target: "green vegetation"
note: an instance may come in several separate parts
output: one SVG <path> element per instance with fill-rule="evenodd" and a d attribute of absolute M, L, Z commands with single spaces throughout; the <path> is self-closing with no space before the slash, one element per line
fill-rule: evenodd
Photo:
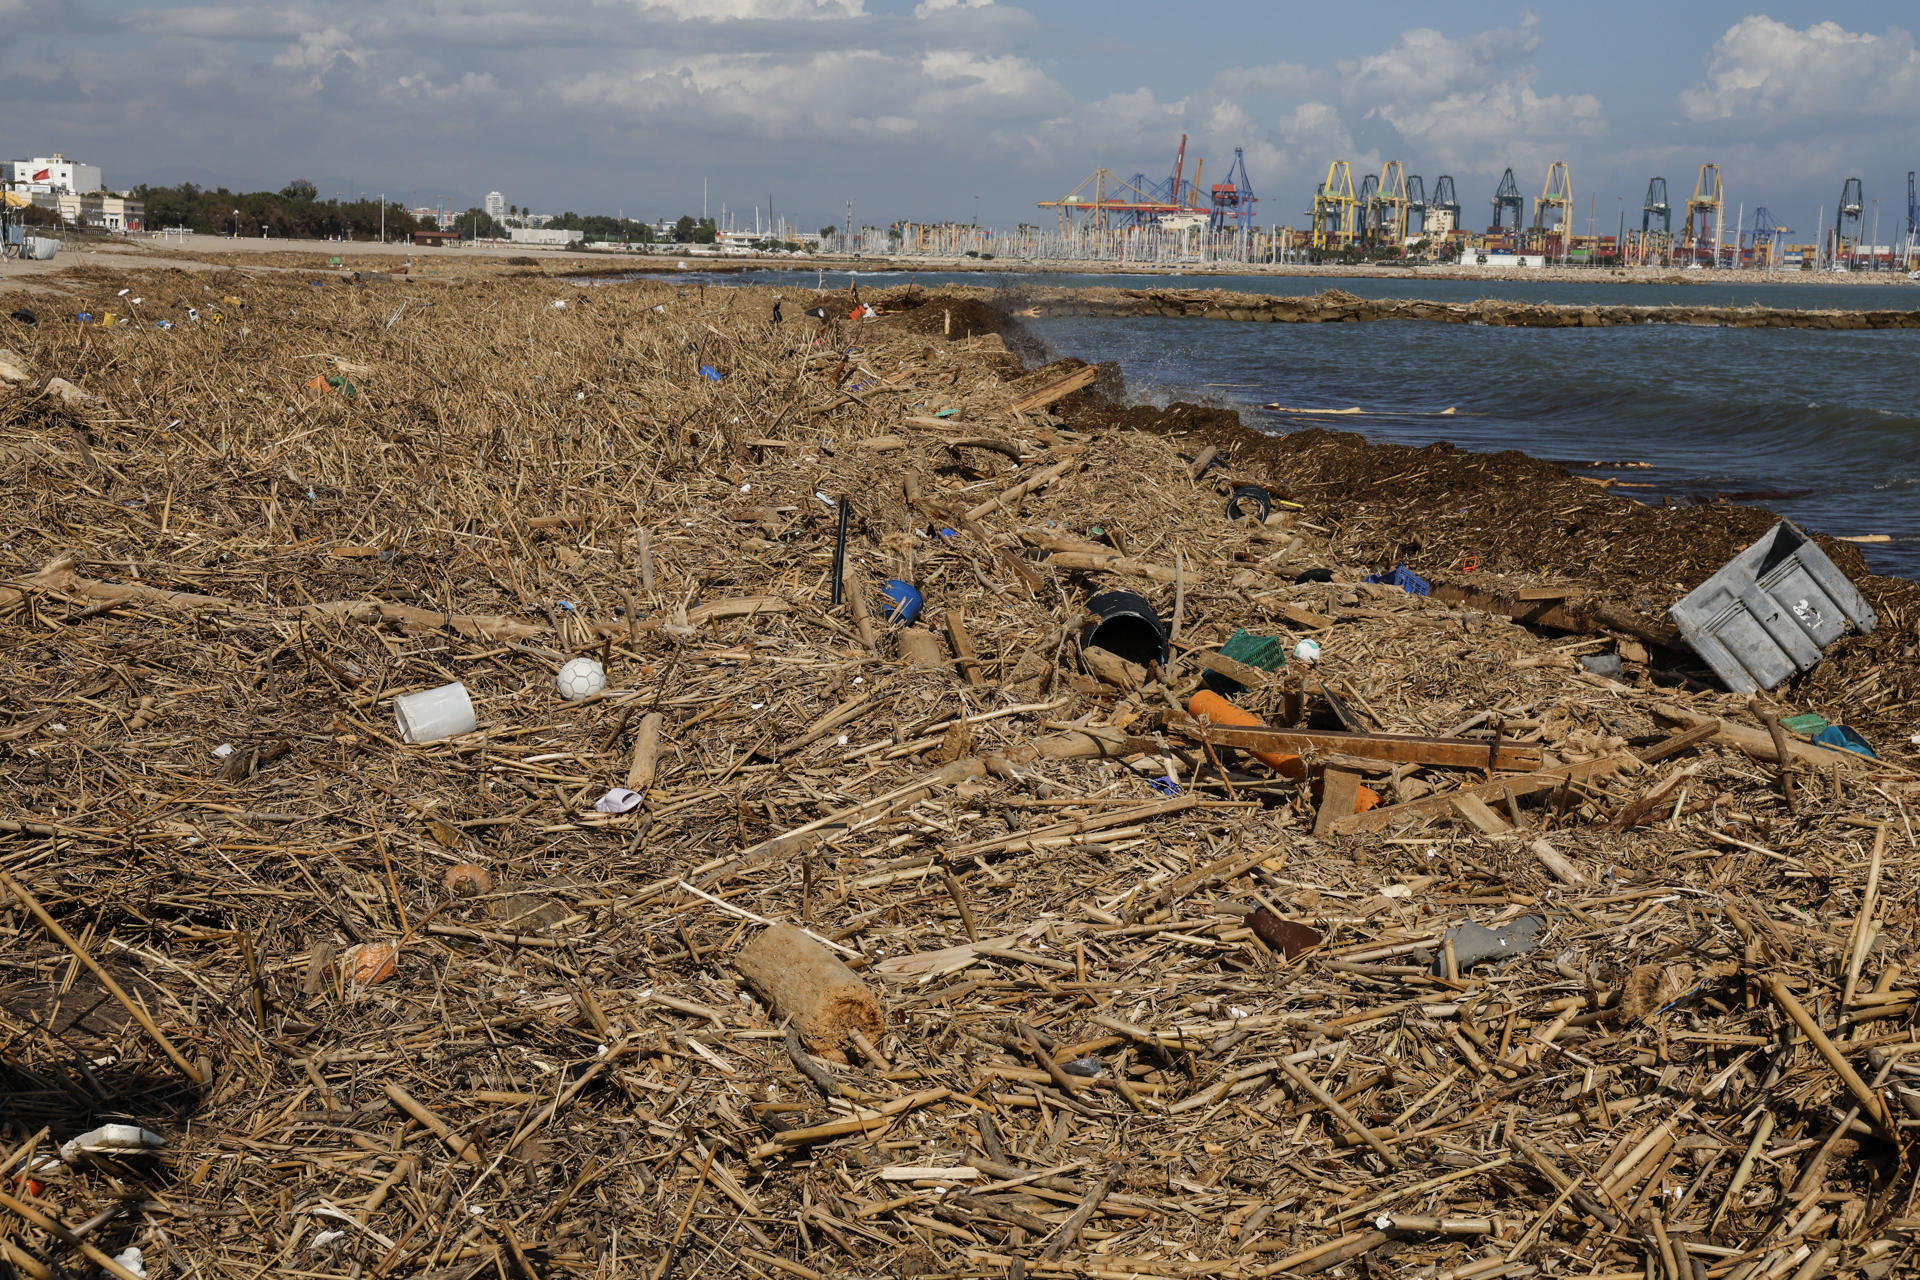
<path fill-rule="evenodd" d="M 138 186 L 129 193 L 146 204 L 146 225 L 155 230 L 182 226 L 202 234 L 260 237 L 263 231 L 274 238 L 378 238 L 382 225 L 381 204 L 377 199 L 321 200 L 313 182 L 298 178 L 277 192 L 234 193 L 225 188 L 205 189 L 191 182 L 170 187 Z M 419 225 L 402 205 L 389 201 L 385 211 L 385 228 L 388 239 L 402 239 Z M 479 215 L 481 235 L 493 224 L 482 211 L 472 210 Z M 463 214 L 459 225 L 465 231 L 471 224 Z"/>

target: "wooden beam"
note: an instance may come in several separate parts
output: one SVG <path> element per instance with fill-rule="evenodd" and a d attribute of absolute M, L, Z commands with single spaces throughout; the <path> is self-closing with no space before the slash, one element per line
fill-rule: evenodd
<path fill-rule="evenodd" d="M 1099 376 L 1096 366 L 1088 365 L 1074 371 L 1066 377 L 1018 401 L 1014 406 L 1015 412 L 1029 412 L 1049 405 L 1091 384 Z"/>
<path fill-rule="evenodd" d="M 1613 755 L 1544 770 L 1522 777 L 1512 777 L 1398 804 L 1376 808 L 1367 812 L 1336 820 L 1332 833 L 1343 834 L 1384 829 L 1405 820 L 1428 819 L 1451 811 L 1456 797 L 1469 794 L 1483 801 L 1498 799 L 1510 792 L 1517 797 L 1556 789 L 1571 781 L 1617 773 L 1621 768 L 1625 755 Z"/>
<path fill-rule="evenodd" d="M 1509 834 L 1513 829 L 1511 825 L 1501 818 L 1479 796 L 1463 793 L 1453 793 L 1451 797 L 1453 810 L 1484 835 L 1495 836 Z"/>
<path fill-rule="evenodd" d="M 1191 738 L 1216 745 L 1252 750 L 1298 753 L 1308 749 L 1396 763 L 1444 767 L 1486 768 L 1490 763 L 1495 771 L 1530 772 L 1543 767 L 1542 749 L 1537 745 L 1487 739 L 1443 738 L 1359 732 L 1319 731 L 1266 726 L 1252 727 L 1204 725 L 1190 720 L 1171 723 L 1169 728 Z"/>

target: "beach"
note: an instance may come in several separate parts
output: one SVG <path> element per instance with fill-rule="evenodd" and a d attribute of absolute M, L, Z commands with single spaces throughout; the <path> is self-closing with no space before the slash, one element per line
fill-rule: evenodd
<path fill-rule="evenodd" d="M 0 392 L 0 911 L 8 1208 L 30 1225 L 0 1245 L 27 1275 L 140 1248 L 151 1274 L 508 1275 L 970 1276 L 1567 1275 L 1786 1275 L 1814 1259 L 1866 1273 L 1912 1248 L 1902 1161 L 1919 1102 L 1911 893 L 1920 585 L 1870 572 L 1858 546 L 1813 532 L 1878 618 L 1772 694 L 1726 692 L 1666 612 L 1776 522 L 1756 504 L 1644 504 L 1542 459 L 1323 430 L 1257 431 L 1232 404 L 1142 399 L 1098 349 L 1063 355 L 1010 298 L 921 287 L 812 290 L 651 279 L 591 287 L 573 257 L 356 246 L 168 257 L 105 254 L 0 276 L 0 365 L 19 372 Z M 449 737 L 413 742 L 396 703 L 457 684 L 473 716 Z M 1816 745 L 1810 717 L 1857 731 L 1878 757 Z M 586 658 L 605 687 L 569 700 L 555 678 Z"/>

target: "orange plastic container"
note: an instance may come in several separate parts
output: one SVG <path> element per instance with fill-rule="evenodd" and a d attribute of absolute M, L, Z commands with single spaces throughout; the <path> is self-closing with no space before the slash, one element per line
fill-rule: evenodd
<path fill-rule="evenodd" d="M 1260 727 L 1263 721 L 1210 690 L 1203 689 L 1195 693 L 1188 705 L 1188 712 L 1197 718 L 1204 718 L 1215 724 L 1242 727 Z M 1288 778 L 1305 778 L 1306 770 L 1302 759 L 1298 754 L 1276 752 L 1248 751 L 1250 755 Z M 1362 786 L 1357 791 L 1355 813 L 1365 812 L 1380 804 L 1379 795 Z"/>
<path fill-rule="evenodd" d="M 1213 724 L 1242 727 L 1259 727 L 1263 722 L 1256 716 L 1244 710 L 1212 691 L 1203 689 L 1195 693 L 1189 703 L 1188 712 L 1195 717 L 1210 720 Z M 1250 755 L 1284 776 L 1298 779 L 1305 777 L 1305 766 L 1300 756 L 1290 753 L 1250 751 Z"/>

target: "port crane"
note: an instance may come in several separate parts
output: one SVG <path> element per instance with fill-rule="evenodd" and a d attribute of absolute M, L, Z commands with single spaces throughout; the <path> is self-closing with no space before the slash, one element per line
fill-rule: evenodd
<path fill-rule="evenodd" d="M 1701 245 L 1705 243 L 1708 265 L 1717 265 L 1718 245 L 1723 235 L 1724 206 L 1720 168 L 1716 163 L 1706 163 L 1701 166 L 1694 193 L 1687 202 L 1683 236 L 1689 263 L 1699 261 Z M 1713 225 L 1713 233 L 1710 239 L 1706 228 L 1710 219 Z"/>
<path fill-rule="evenodd" d="M 1330 163 L 1327 175 L 1316 192 L 1311 213 L 1312 227 L 1311 247 L 1316 250 L 1345 249 L 1354 244 L 1357 200 L 1354 189 L 1350 163 L 1344 160 L 1335 160 Z"/>
<path fill-rule="evenodd" d="M 1505 170 L 1500 183 L 1492 199 L 1495 211 L 1490 230 L 1499 230 L 1508 225 L 1516 232 L 1520 229 L 1524 215 L 1525 198 L 1519 190 L 1511 167 Z M 1503 224 L 1503 215 L 1511 209 L 1511 224 Z"/>

